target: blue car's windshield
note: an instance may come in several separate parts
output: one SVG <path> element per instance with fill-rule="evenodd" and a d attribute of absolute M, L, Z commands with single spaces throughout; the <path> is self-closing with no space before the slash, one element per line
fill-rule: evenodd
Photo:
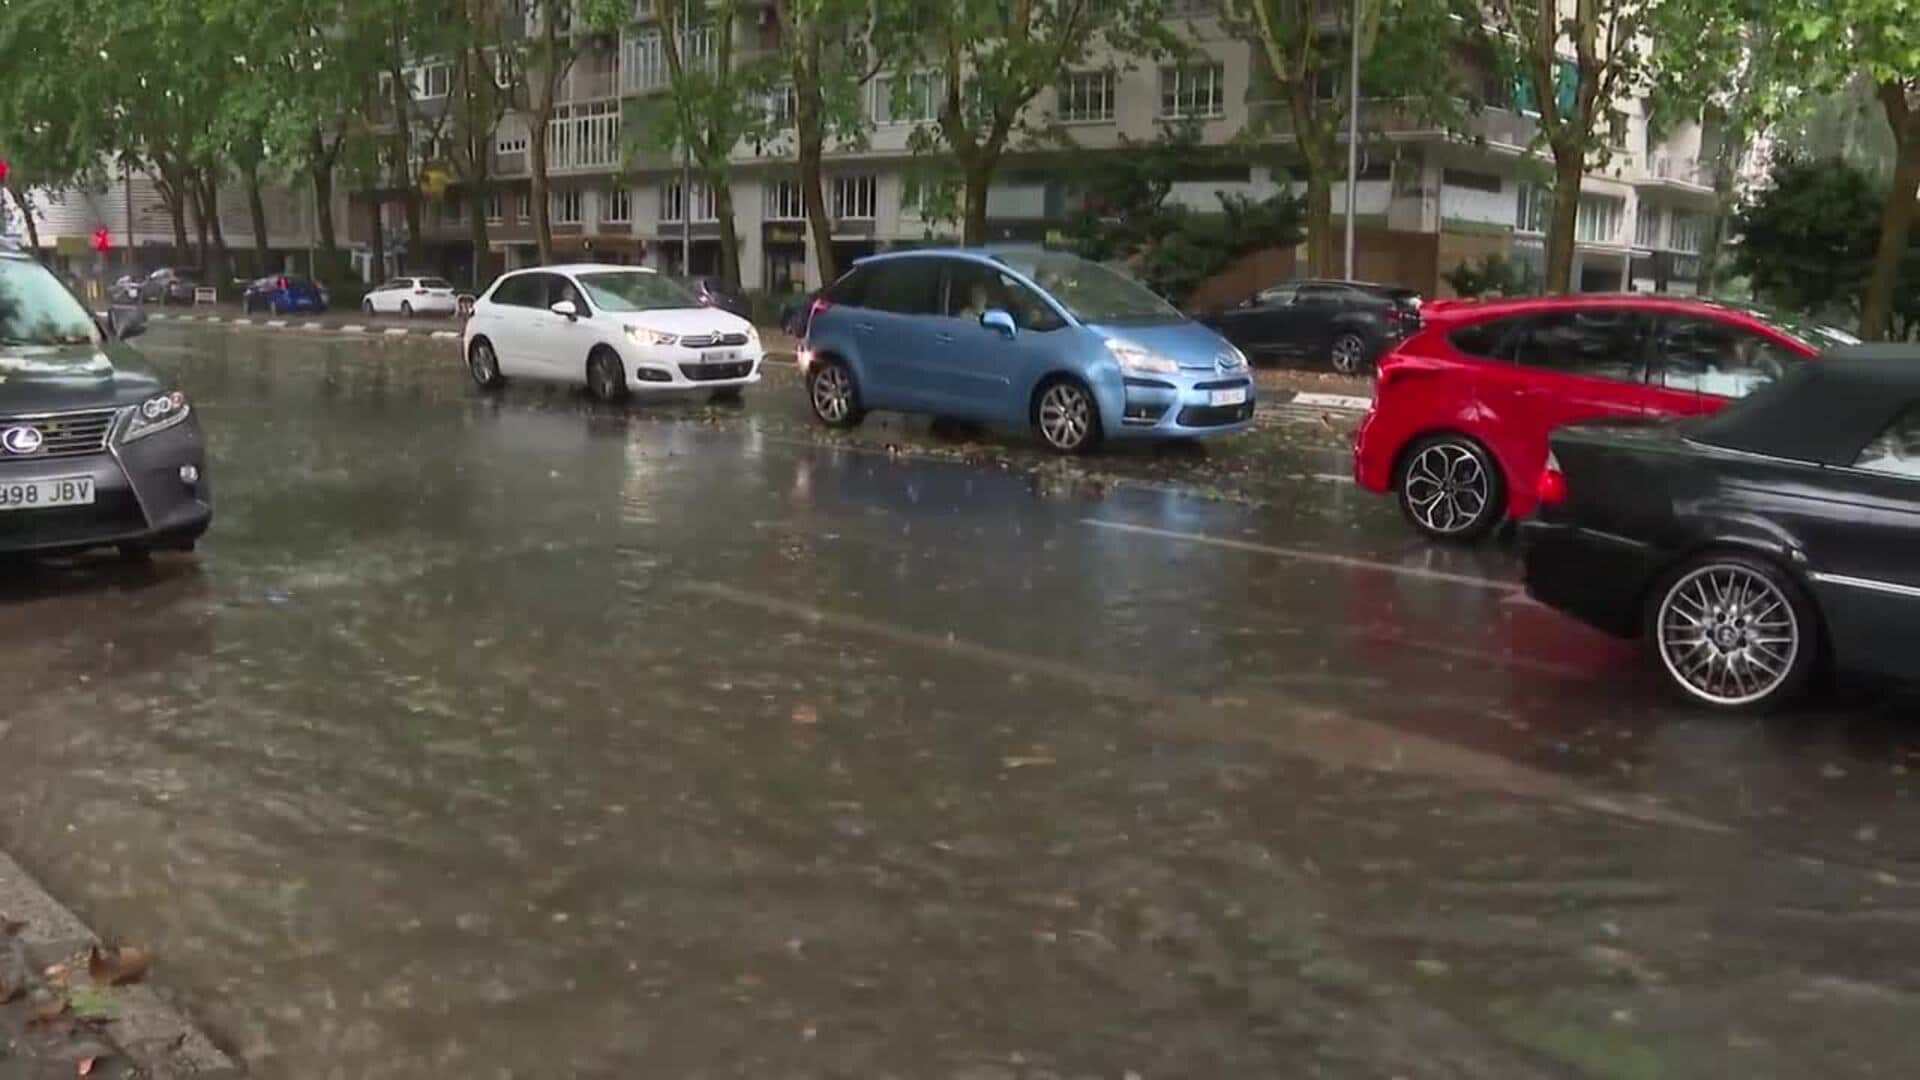
<path fill-rule="evenodd" d="M 1066 253 L 1035 250 L 995 254 L 997 259 L 1035 282 L 1082 323 L 1116 325 L 1151 325 L 1186 321 L 1184 315 L 1129 276 L 1105 266 Z"/>

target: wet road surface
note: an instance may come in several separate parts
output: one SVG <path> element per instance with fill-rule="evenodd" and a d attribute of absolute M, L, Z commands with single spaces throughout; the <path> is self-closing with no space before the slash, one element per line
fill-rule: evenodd
<path fill-rule="evenodd" d="M 1441 552 L 1413 541 L 1388 506 L 1337 482 L 1338 439 L 1270 435 L 1204 451 L 1138 452 L 1068 470 L 1000 437 L 934 441 L 908 423 L 824 443 L 803 425 L 791 383 L 762 386 L 743 412 L 694 404 L 604 410 L 563 391 L 521 387 L 487 400 L 466 387 L 451 354 L 160 327 L 146 351 L 194 395 L 212 444 L 219 517 L 196 558 L 9 568 L 0 583 L 0 841 L 98 928 L 159 949 L 158 979 L 261 1075 L 1111 1077 L 1912 1076 L 1920 1060 L 1909 1031 L 1920 997 L 1920 838 L 1913 700 L 1865 693 L 1768 723 L 1729 722 L 1672 707 L 1634 654 L 1524 601 L 1503 551 Z M 1257 504 L 1172 486 L 1187 469 L 1239 477 Z"/>

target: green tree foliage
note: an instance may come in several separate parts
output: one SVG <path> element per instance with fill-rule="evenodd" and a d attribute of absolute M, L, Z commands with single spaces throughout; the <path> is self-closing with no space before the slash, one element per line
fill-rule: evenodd
<path fill-rule="evenodd" d="M 1338 272 L 1332 214 L 1332 186 L 1345 177 L 1352 45 L 1357 33 L 1361 62 L 1361 90 L 1363 99 L 1393 99 L 1395 110 L 1424 119 L 1452 118 L 1462 91 L 1453 46 L 1462 33 L 1444 3 L 1429 0 L 1236 0 L 1222 0 L 1227 24 L 1253 44 L 1265 86 L 1254 95 L 1277 102 L 1278 110 L 1253 115 L 1255 134 L 1280 133 L 1290 137 L 1306 188 L 1308 265 L 1310 273 L 1327 277 Z M 1362 115 L 1362 138 L 1366 137 L 1368 116 Z"/>
<path fill-rule="evenodd" d="M 1875 271 L 1879 224 L 1889 192 L 1859 168 L 1837 159 L 1805 158 L 1782 154 L 1772 163 L 1767 182 L 1733 218 L 1731 231 L 1737 243 L 1733 269 L 1750 278 L 1756 298 L 1782 309 L 1848 323 L 1857 320 L 1862 312 L 1867 284 Z M 1920 331 L 1920 232 L 1915 232 L 1896 283 L 1901 302 L 1892 310 L 1895 337 L 1906 337 Z"/>
<path fill-rule="evenodd" d="M 1540 290 L 1540 280 L 1528 264 L 1511 260 L 1497 253 L 1489 253 L 1476 263 L 1464 261 L 1442 275 L 1457 296 L 1468 298 L 1524 296 L 1537 294 Z"/>
<path fill-rule="evenodd" d="M 820 280 L 831 283 L 838 275 L 824 193 L 822 159 L 829 139 L 852 147 L 864 144 L 867 130 L 866 88 L 879 69 L 881 52 L 874 43 L 881 30 L 879 6 L 870 0 L 773 0 L 773 9 L 780 36 L 780 65 L 774 88 L 777 93 L 791 87 L 793 151 Z M 768 132 L 777 140 L 781 131 L 777 118 Z"/>
<path fill-rule="evenodd" d="M 1905 298 L 1896 296 L 1904 262 L 1911 257 L 1913 223 L 1920 214 L 1920 12 L 1910 0 L 1754 0 L 1775 30 L 1771 41 L 1782 65 L 1796 72 L 1801 84 L 1814 89 L 1834 89 L 1859 76 L 1872 83 L 1896 145 L 1891 198 L 1886 200 L 1880 214 L 1872 272 L 1865 286 L 1861 323 L 1863 336 L 1880 338 L 1892 331 L 1894 308 Z"/>
<path fill-rule="evenodd" d="M 1597 123 L 1611 103 L 1624 95 L 1644 89 L 1649 78 L 1645 36 L 1649 0 L 1575 0 L 1569 5 L 1557 0 L 1488 0 L 1484 3 L 1455 0 L 1456 11 L 1500 69 L 1517 75 L 1525 95 L 1539 116 L 1539 137 L 1554 159 L 1553 208 L 1547 235 L 1546 286 L 1549 292 L 1566 292 L 1570 287 L 1579 196 L 1590 158 L 1607 153 L 1606 127 Z"/>
<path fill-rule="evenodd" d="M 767 122 L 765 98 L 773 67 L 765 58 L 743 56 L 739 47 L 742 32 L 753 25 L 745 0 L 717 0 L 693 7 L 694 24 L 685 22 L 688 13 L 677 0 L 658 0 L 662 47 L 668 70 L 668 93 L 662 107 L 643 113 L 646 141 L 657 150 L 684 148 L 692 160 L 694 174 L 712 192 L 720 234 L 720 276 L 730 289 L 738 289 L 740 281 L 739 247 L 731 185 L 731 156 L 738 145 L 763 133 Z M 712 51 L 703 57 L 694 57 L 686 47 L 692 31 L 703 26 L 712 30 Z M 683 213 L 693 214 L 692 192 L 683 192 Z"/>
<path fill-rule="evenodd" d="M 890 50 L 899 57 L 892 78 L 893 115 L 917 118 L 909 143 L 916 153 L 949 155 L 960 186 L 959 216 L 965 243 L 976 244 L 985 240 L 987 193 L 1004 155 L 1015 137 L 1033 137 L 1045 124 L 1027 116 L 1028 105 L 1068 69 L 1099 53 L 1125 57 L 1161 55 L 1178 45 L 1163 18 L 1163 0 L 944 0 L 938 3 L 891 0 L 896 18 L 889 23 Z"/>

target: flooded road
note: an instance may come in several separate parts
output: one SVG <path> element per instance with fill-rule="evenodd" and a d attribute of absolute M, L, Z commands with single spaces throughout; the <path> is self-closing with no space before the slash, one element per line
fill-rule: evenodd
<path fill-rule="evenodd" d="M 743 412 L 691 404 L 607 410 L 556 389 L 474 394 L 449 354 L 167 327 L 142 342 L 195 398 L 210 439 L 219 516 L 196 558 L 8 569 L 0 582 L 0 842 L 99 929 L 156 947 L 156 978 L 259 1076 L 1436 1077 L 1913 1076 L 1920 1063 L 1909 1029 L 1920 995 L 1920 819 L 1914 701 L 1863 694 L 1767 723 L 1731 722 L 1672 707 L 1634 654 L 1523 600 L 1505 552 L 1439 552 L 1412 540 L 1389 505 L 1316 475 L 1338 466 L 1336 440 L 1202 451 L 1204 468 L 1271 477 L 1257 506 L 1164 487 L 1178 456 L 1125 454 L 1085 483 L 991 439 L 954 461 L 927 460 L 884 425 L 849 444 L 814 439 L 788 382 L 759 388 Z"/>

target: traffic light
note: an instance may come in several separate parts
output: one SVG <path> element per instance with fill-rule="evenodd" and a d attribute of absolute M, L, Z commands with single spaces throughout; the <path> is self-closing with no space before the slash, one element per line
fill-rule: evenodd
<path fill-rule="evenodd" d="M 0 157 L 0 186 L 6 183 L 10 170 L 10 165 L 6 159 Z"/>
<path fill-rule="evenodd" d="M 92 236 L 92 247 L 96 252 L 105 255 L 112 247 L 110 231 L 104 227 L 95 229 Z"/>

